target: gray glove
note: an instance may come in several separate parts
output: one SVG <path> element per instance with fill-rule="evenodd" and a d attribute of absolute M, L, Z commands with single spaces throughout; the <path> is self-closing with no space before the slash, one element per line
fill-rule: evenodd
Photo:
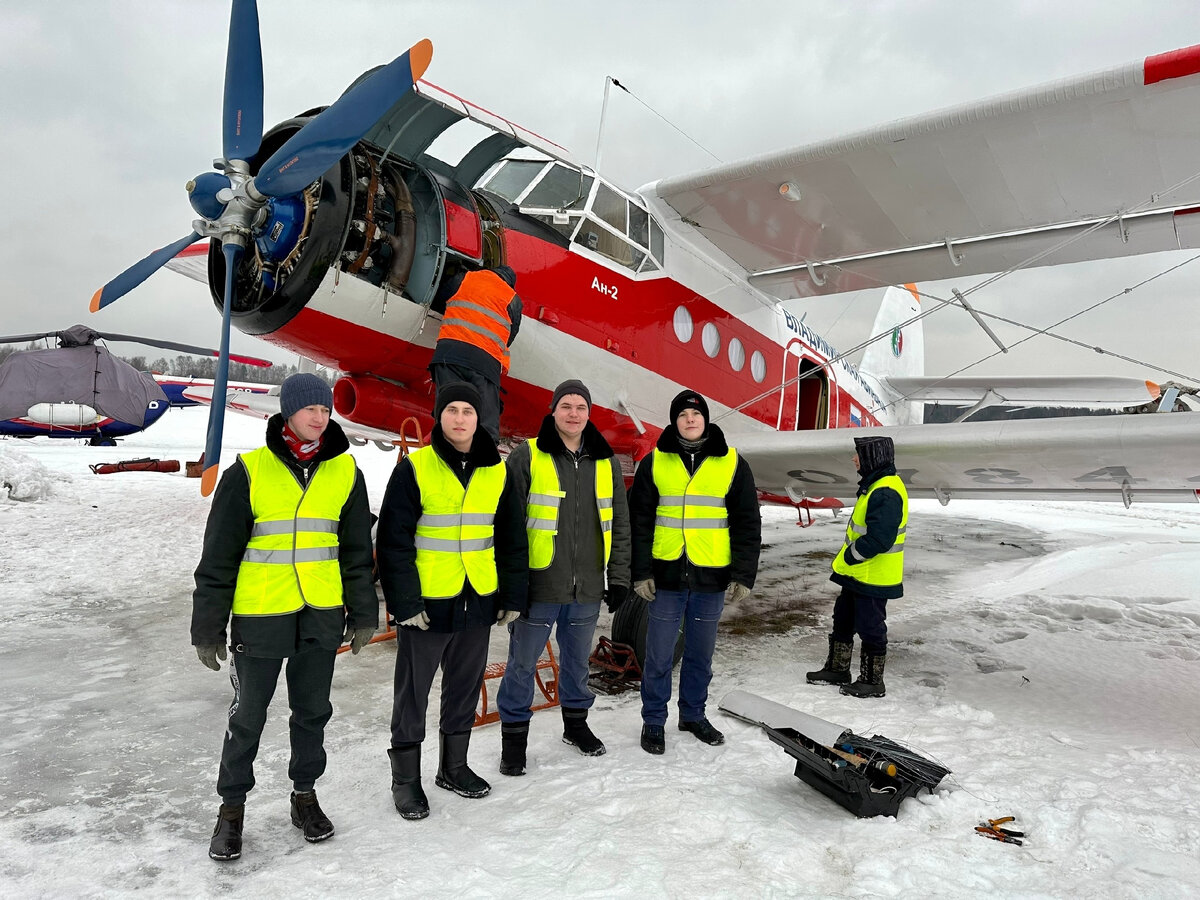
<path fill-rule="evenodd" d="M 405 626 L 412 626 L 422 630 L 428 630 L 430 620 L 427 613 L 423 610 L 415 615 L 405 620 L 400 621 L 398 625 Z"/>
<path fill-rule="evenodd" d="M 377 630 L 374 626 L 357 628 L 351 628 L 348 624 L 343 639 L 343 643 L 349 642 L 352 654 L 358 654 L 362 648 L 368 644 Z"/>
<path fill-rule="evenodd" d="M 505 626 L 519 618 L 521 614 L 519 611 L 507 610 L 499 610 L 496 621 L 497 626 Z"/>
<path fill-rule="evenodd" d="M 751 589 L 740 583 L 736 582 L 732 582 L 729 586 L 725 594 L 725 604 L 730 606 L 737 605 L 750 594 Z"/>
<path fill-rule="evenodd" d="M 213 645 L 197 645 L 195 649 L 200 662 L 207 667 L 215 671 L 219 671 L 221 667 L 217 660 L 227 660 L 227 650 L 224 644 L 215 644 Z"/>
<path fill-rule="evenodd" d="M 633 589 L 637 595 L 648 602 L 653 602 L 655 598 L 655 581 L 651 578 L 635 582 Z"/>

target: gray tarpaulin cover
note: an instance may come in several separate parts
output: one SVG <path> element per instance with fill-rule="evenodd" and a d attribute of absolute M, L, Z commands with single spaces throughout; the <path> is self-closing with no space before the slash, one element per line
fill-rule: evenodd
<path fill-rule="evenodd" d="M 166 396 L 153 379 L 113 356 L 106 348 L 91 343 L 95 333 L 83 326 L 76 326 L 61 333 L 62 348 L 19 352 L 9 357 L 0 367 L 0 420 L 24 417 L 32 406 L 39 403 L 75 402 L 93 407 L 97 412 L 122 422 L 140 426 L 144 422 L 148 404 L 155 399 L 167 402 Z"/>

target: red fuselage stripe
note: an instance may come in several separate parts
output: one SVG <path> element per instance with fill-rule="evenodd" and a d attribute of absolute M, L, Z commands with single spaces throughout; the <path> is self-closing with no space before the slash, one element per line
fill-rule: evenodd
<path fill-rule="evenodd" d="M 1144 65 L 1144 84 L 1149 85 L 1175 78 L 1183 77 L 1200 72 L 1200 44 L 1146 58 Z"/>

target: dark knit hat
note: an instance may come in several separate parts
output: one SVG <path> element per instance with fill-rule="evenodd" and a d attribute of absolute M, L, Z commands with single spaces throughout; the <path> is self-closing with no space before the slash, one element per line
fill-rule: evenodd
<path fill-rule="evenodd" d="M 515 271 L 510 267 L 506 265 L 493 267 L 493 271 L 506 283 L 515 290 L 517 277 Z"/>
<path fill-rule="evenodd" d="M 436 397 L 434 413 L 435 421 L 440 422 L 441 414 L 451 402 L 465 402 L 470 404 L 479 415 L 482 407 L 482 399 L 477 389 L 472 385 L 466 382 L 459 381 L 449 383 L 438 387 Z"/>
<path fill-rule="evenodd" d="M 854 437 L 855 449 L 859 459 L 859 473 L 865 475 L 887 466 L 894 466 L 894 444 L 892 438 L 884 436 Z"/>
<path fill-rule="evenodd" d="M 709 408 L 705 399 L 697 391 L 685 390 L 680 393 L 672 400 L 670 408 L 670 421 L 673 425 L 681 413 L 686 409 L 696 409 L 704 418 L 706 429 L 710 420 Z"/>
<path fill-rule="evenodd" d="M 300 410 L 313 405 L 321 405 L 333 410 L 333 396 L 331 387 L 320 377 L 311 373 L 300 373 L 288 377 L 282 384 L 279 392 L 281 416 L 286 420 Z"/>
<path fill-rule="evenodd" d="M 561 398 L 568 395 L 577 395 L 582 397 L 586 401 L 590 412 L 592 404 L 592 399 L 589 390 L 583 382 L 577 379 L 568 379 L 560 384 L 554 391 L 550 408 L 553 412 Z"/>

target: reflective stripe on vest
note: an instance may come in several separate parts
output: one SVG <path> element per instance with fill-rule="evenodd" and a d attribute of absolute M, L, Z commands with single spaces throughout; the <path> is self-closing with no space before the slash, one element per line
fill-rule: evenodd
<path fill-rule="evenodd" d="M 671 560 L 680 558 L 686 549 L 687 557 L 692 564 L 708 567 L 730 566 L 732 559 L 725 498 L 730 489 L 737 465 L 737 451 L 730 448 L 724 456 L 705 458 L 693 475 L 689 475 L 679 454 L 653 451 L 652 474 L 659 496 L 653 536 L 652 555 L 654 559 Z"/>
<path fill-rule="evenodd" d="M 476 468 L 465 488 L 451 469 L 430 445 L 408 455 L 420 492 L 422 508 L 415 530 L 416 562 L 423 599 L 451 599 L 462 593 L 467 579 L 480 596 L 496 593 L 498 584 L 494 550 L 494 518 L 506 480 L 506 470 L 503 463 Z"/>
<path fill-rule="evenodd" d="M 239 567 L 232 608 L 234 615 L 253 616 L 279 615 L 298 611 L 305 605 L 318 608 L 342 607 L 343 600 L 337 538 L 340 514 L 354 486 L 356 471 L 354 459 L 346 453 L 317 464 L 306 486 L 301 486 L 292 472 L 267 446 L 239 456 L 248 476 L 250 505 L 256 518 Z"/>
<path fill-rule="evenodd" d="M 867 493 L 857 498 L 847 530 L 843 546 L 833 560 L 832 568 L 835 573 L 848 576 L 865 585 L 880 587 L 888 587 L 901 584 L 903 579 L 904 553 L 908 512 L 908 499 L 906 489 L 901 479 L 895 475 L 888 475 L 873 483 Z M 867 533 L 866 520 L 867 507 L 872 493 L 881 488 L 888 488 L 898 492 L 902 501 L 902 516 L 895 542 L 891 548 L 869 559 L 854 565 L 848 564 L 845 559 L 845 549 Z"/>
<path fill-rule="evenodd" d="M 515 295 L 515 291 L 494 272 L 485 270 L 466 273 L 457 291 L 447 302 L 437 339 L 451 339 L 474 345 L 485 351 L 499 362 L 503 373 L 507 373 L 510 361 L 508 342 L 511 326 L 507 307 Z"/>
<path fill-rule="evenodd" d="M 529 545 L 529 566 L 531 570 L 547 569 L 553 561 L 561 499 L 567 495 L 562 490 L 553 457 L 538 448 L 536 438 L 527 442 L 530 448 L 530 490 L 527 506 L 526 526 Z M 595 462 L 594 494 L 604 549 L 604 565 L 607 566 L 611 552 L 611 534 L 613 515 L 613 494 L 611 458 Z"/>

